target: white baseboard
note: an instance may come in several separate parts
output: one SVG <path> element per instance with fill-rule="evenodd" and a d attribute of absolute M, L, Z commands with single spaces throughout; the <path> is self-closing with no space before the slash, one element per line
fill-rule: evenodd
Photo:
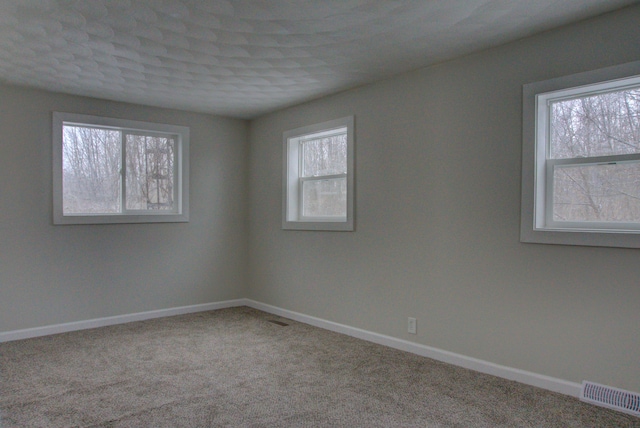
<path fill-rule="evenodd" d="M 509 367 L 412 342 L 341 324 L 266 304 L 249 299 L 237 299 L 226 301 L 156 310 L 61 324 L 4 332 L 0 332 L 0 343 L 11 341 L 93 328 L 164 317 L 220 309 L 241 306 L 245 306 L 328 330 L 336 332 L 386 346 L 491 375 L 575 397 L 580 397 L 581 384 Z"/>
<path fill-rule="evenodd" d="M 581 384 L 526 371 L 505 366 L 439 349 L 349 326 L 291 311 L 248 299 L 245 299 L 247 306 L 266 312 L 332 331 L 344 334 L 368 341 L 454 365 L 491 375 L 575 397 L 580 397 Z"/>
<path fill-rule="evenodd" d="M 95 328 L 144 320 L 199 312 L 247 305 L 246 299 L 238 299 L 234 300 L 178 307 L 121 315 L 94 319 L 26 329 L 4 332 L 0 332 L 0 343 L 5 342 L 62 333 L 73 331 Z"/>

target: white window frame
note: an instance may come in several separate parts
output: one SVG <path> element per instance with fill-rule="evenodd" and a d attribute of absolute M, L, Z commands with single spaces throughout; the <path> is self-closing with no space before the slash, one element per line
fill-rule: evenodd
<path fill-rule="evenodd" d="M 53 146 L 53 225 L 142 223 L 183 222 L 189 222 L 189 127 L 137 121 L 104 117 L 62 112 L 53 112 L 52 128 Z M 176 205 L 172 211 L 156 210 L 126 210 L 124 204 L 120 213 L 80 214 L 64 214 L 63 209 L 63 128 L 65 124 L 91 127 L 116 129 L 128 134 L 159 135 L 170 135 L 175 138 L 176 146 L 176 153 L 174 161 L 174 201 Z M 125 174 L 124 167 L 121 171 L 121 177 Z"/>
<path fill-rule="evenodd" d="M 283 189 L 282 228 L 288 230 L 354 231 L 354 116 L 346 117 L 287 131 L 283 133 L 283 156 L 284 160 L 283 171 Z M 314 177 L 302 177 L 301 145 L 304 141 L 333 135 L 346 131 L 347 139 L 347 173 Z M 342 217 L 316 217 L 304 216 L 302 212 L 302 183 L 306 181 L 334 179 L 346 177 L 347 187 L 347 199 L 346 216 Z"/>
<path fill-rule="evenodd" d="M 640 155 L 622 155 L 567 159 L 549 159 L 549 102 L 616 90 L 620 90 L 640 84 L 640 61 L 617 66 L 523 85 L 523 134 L 521 227 L 520 242 L 613 247 L 640 248 L 640 223 L 586 222 L 561 222 L 553 221 L 551 204 L 554 168 L 562 167 L 596 165 L 640 161 Z"/>

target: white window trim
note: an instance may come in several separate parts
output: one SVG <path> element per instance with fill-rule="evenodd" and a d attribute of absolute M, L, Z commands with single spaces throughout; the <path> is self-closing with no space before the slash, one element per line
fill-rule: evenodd
<path fill-rule="evenodd" d="M 637 225 L 623 225 L 619 228 L 611 229 L 611 225 L 590 223 L 590 227 L 585 229 L 585 223 L 564 223 L 560 225 L 551 221 L 544 221 L 551 216 L 546 207 L 545 198 L 550 193 L 548 188 L 551 184 L 547 174 L 552 174 L 554 165 L 578 164 L 583 162 L 587 164 L 611 161 L 634 161 L 640 157 L 633 155 L 607 157 L 564 160 L 547 160 L 547 125 L 544 120 L 546 116 L 543 111 L 546 107 L 546 101 L 552 92 L 554 98 L 559 95 L 568 97 L 585 91 L 585 86 L 590 86 L 589 92 L 611 88 L 613 81 L 640 75 L 640 61 L 523 85 L 523 137 L 522 170 L 521 231 L 520 236 L 521 242 L 552 244 L 633 248 L 640 248 L 640 231 Z"/>
<path fill-rule="evenodd" d="M 53 177 L 53 225 L 142 223 L 176 222 L 189 222 L 189 127 L 137 121 L 71 113 L 59 112 L 53 112 L 52 130 L 53 144 L 52 163 Z M 176 153 L 174 178 L 176 192 L 175 199 L 177 205 L 176 210 L 168 212 L 156 211 L 126 211 L 122 213 L 106 214 L 80 214 L 64 215 L 63 210 L 63 172 L 62 168 L 63 144 L 63 134 L 62 130 L 65 123 L 103 127 L 117 128 L 130 133 L 142 132 L 146 135 L 156 133 L 176 135 L 177 148 Z"/>
<path fill-rule="evenodd" d="M 354 231 L 354 116 L 346 117 L 287 131 L 283 133 L 283 191 L 282 214 L 282 228 L 286 230 L 346 231 Z M 347 128 L 347 204 L 346 217 L 303 217 L 301 213 L 301 181 L 327 179 L 345 177 L 341 174 L 326 176 L 300 178 L 300 172 L 302 167 L 300 161 L 300 141 L 311 134 L 316 138 L 333 134 L 340 128 Z"/>

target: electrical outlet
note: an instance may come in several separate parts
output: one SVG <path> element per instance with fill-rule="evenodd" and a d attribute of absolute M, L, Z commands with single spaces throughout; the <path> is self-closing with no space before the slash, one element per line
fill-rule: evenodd
<path fill-rule="evenodd" d="M 417 332 L 417 322 L 416 318 L 409 317 L 408 320 L 408 333 L 412 334 L 416 334 Z"/>

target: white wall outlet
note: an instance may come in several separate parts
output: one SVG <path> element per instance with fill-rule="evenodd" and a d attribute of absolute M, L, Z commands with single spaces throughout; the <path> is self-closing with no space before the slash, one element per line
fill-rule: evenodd
<path fill-rule="evenodd" d="M 408 320 L 408 333 L 412 334 L 416 334 L 417 332 L 417 322 L 416 318 L 409 317 Z"/>

